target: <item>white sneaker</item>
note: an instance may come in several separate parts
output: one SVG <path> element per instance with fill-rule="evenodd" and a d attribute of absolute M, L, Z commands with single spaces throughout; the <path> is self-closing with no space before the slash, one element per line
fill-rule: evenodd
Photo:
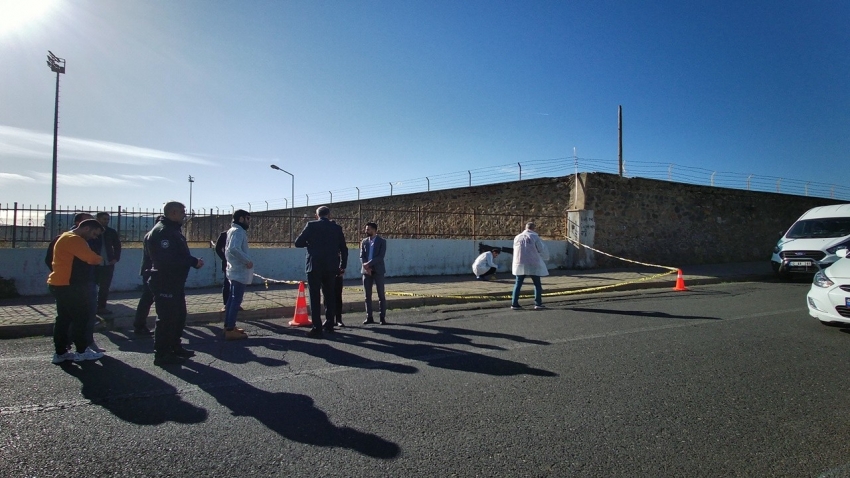
<path fill-rule="evenodd" d="M 103 357 L 104 355 L 103 353 L 95 351 L 88 347 L 83 353 L 76 353 L 73 359 L 76 362 L 91 360 L 97 360 Z"/>
<path fill-rule="evenodd" d="M 56 354 L 55 352 L 52 361 L 53 364 L 58 364 L 62 363 L 66 361 L 76 361 L 76 353 L 72 351 L 69 351 L 63 354 Z"/>
<path fill-rule="evenodd" d="M 534 310 L 542 310 L 547 309 L 549 308 L 544 305 L 540 304 L 541 305 L 536 305 L 534 306 Z"/>

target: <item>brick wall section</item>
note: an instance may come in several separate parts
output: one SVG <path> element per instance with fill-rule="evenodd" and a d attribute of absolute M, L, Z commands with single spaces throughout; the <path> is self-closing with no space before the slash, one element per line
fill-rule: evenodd
<path fill-rule="evenodd" d="M 690 264 L 756 261 L 768 261 L 777 240 L 803 212 L 813 207 L 841 203 L 835 200 L 694 185 L 639 178 L 623 178 L 609 174 L 587 174 L 584 207 L 594 211 L 596 229 L 595 247 L 615 255 L 646 262 L 675 266 Z M 597 255 L 598 266 L 623 264 Z"/>
<path fill-rule="evenodd" d="M 512 238 L 522 230 L 526 222 L 533 220 L 538 223 L 540 234 L 547 239 L 564 240 L 566 227 L 566 211 L 571 203 L 570 194 L 574 177 L 534 179 L 505 183 L 341 202 L 327 205 L 331 207 L 331 218 L 341 225 L 349 243 L 359 242 L 363 226 L 368 221 L 378 222 L 381 235 L 388 238 L 409 238 L 502 239 Z M 287 243 L 289 238 L 289 210 L 253 212 L 249 241 Z M 194 218 L 189 241 L 206 241 L 206 235 L 217 234 L 229 225 L 228 216 Z M 315 210 L 321 203 L 313 206 L 295 208 L 293 212 L 293 237 L 297 236 L 308 220 L 314 220 Z"/>
<path fill-rule="evenodd" d="M 547 178 L 368 199 L 331 204 L 332 218 L 342 225 L 349 243 L 359 243 L 364 222 L 374 221 L 379 224 L 381 234 L 388 238 L 447 238 L 485 240 L 511 238 L 521 231 L 528 220 L 537 221 L 539 234 L 547 239 L 565 240 L 567 211 L 574 208 L 594 210 L 595 220 L 595 247 L 606 252 L 639 261 L 675 266 L 690 264 L 756 261 L 767 261 L 778 238 L 801 214 L 812 207 L 843 202 L 826 199 L 702 186 L 639 178 L 626 178 L 604 173 L 581 173 L 579 177 L 579 190 L 574 192 L 574 176 Z M 289 239 L 289 210 L 252 212 L 251 242 L 286 246 Z M 208 241 L 229 225 L 229 216 L 194 218 L 189 236 L 192 241 Z M 292 232 L 293 239 L 314 216 L 317 205 L 295 208 Z M 622 266 L 627 264 L 596 255 L 598 266 Z"/>

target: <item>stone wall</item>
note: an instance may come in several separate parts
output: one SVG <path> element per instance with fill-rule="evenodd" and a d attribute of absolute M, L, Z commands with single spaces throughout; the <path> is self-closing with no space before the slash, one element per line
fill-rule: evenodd
<path fill-rule="evenodd" d="M 526 222 L 535 220 L 539 225 L 539 233 L 546 239 L 563 240 L 566 234 L 567 220 L 566 212 L 571 203 L 571 193 L 574 176 L 568 177 L 535 179 L 505 183 L 367 199 L 329 204 L 332 218 L 344 228 L 348 242 L 359 242 L 363 225 L 370 220 L 378 223 L 381 234 L 386 238 L 403 239 L 509 239 L 522 231 Z M 282 245 L 289 241 L 289 210 L 252 212 L 252 223 L 249 238 L 252 242 Z M 196 217 L 187 229 L 189 240 L 197 242 L 213 239 L 230 224 L 228 216 Z M 292 236 L 296 237 L 308 221 L 313 219 L 318 205 L 293 209 Z"/>
<path fill-rule="evenodd" d="M 675 266 L 694 264 L 768 260 L 778 238 L 801 214 L 812 207 L 843 202 L 827 199 L 702 186 L 639 178 L 626 178 L 604 173 L 581 173 L 576 190 L 574 176 L 547 178 L 368 199 L 331 204 L 332 218 L 341 224 L 349 243 L 359 243 L 363 224 L 368 221 L 378 222 L 382 236 L 395 239 L 471 239 L 477 241 L 510 239 L 522 230 L 527 221 L 534 220 L 543 239 L 563 240 L 567 237 L 590 237 L 592 243 L 584 242 L 606 252 L 638 261 Z M 252 212 L 252 226 L 248 236 L 253 244 L 285 246 L 289 243 L 289 210 Z M 188 230 L 190 241 L 209 241 L 230 224 L 228 216 L 194 218 Z M 568 251 L 567 267 L 622 266 L 626 264 L 597 254 L 590 259 Z M 291 232 L 295 238 L 306 223 L 314 218 L 316 206 L 294 208 Z M 576 224 L 578 216 L 585 218 L 581 225 Z"/>
<path fill-rule="evenodd" d="M 580 187 L 584 185 L 584 200 L 581 206 L 593 211 L 595 223 L 595 247 L 608 253 L 640 261 L 675 266 L 687 264 L 737 262 L 768 260 L 777 241 L 799 216 L 812 207 L 844 202 L 828 199 L 702 186 L 639 178 L 623 178 L 609 174 L 589 174 L 580 178 Z M 597 263 L 602 266 L 622 264 L 597 255 Z"/>

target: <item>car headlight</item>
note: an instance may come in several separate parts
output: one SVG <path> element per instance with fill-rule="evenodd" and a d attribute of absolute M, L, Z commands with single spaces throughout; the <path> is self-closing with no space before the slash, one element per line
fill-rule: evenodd
<path fill-rule="evenodd" d="M 819 287 L 824 288 L 832 287 L 835 283 L 829 279 L 823 271 L 818 271 L 815 275 L 813 280 L 813 284 Z"/>
<path fill-rule="evenodd" d="M 850 248 L 850 240 L 848 240 L 831 247 L 825 250 L 830 254 L 835 254 L 837 250 Z"/>

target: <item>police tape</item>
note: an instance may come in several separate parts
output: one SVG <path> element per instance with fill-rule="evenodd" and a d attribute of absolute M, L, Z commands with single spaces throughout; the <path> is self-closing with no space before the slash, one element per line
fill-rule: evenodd
<path fill-rule="evenodd" d="M 253 276 L 258 278 L 262 280 L 266 289 L 268 289 L 270 283 L 279 284 L 296 285 L 300 284 L 301 281 L 284 280 L 280 280 L 269 278 L 264 277 L 258 274 L 254 273 Z"/>
<path fill-rule="evenodd" d="M 643 266 L 666 269 L 664 272 L 632 280 L 607 285 L 560 291 L 542 293 L 542 297 L 553 297 L 580 294 L 612 289 L 638 283 L 650 281 L 678 272 L 680 270 L 674 267 L 648 263 L 628 259 L 610 254 L 578 242 L 568 238 L 567 240 L 575 245 L 618 260 Z M 407 292 L 385 291 L 386 295 L 391 296 L 421 298 L 438 298 L 464 300 L 512 300 L 512 294 L 493 295 L 487 294 L 427 294 Z M 254 276 L 264 281 L 267 290 L 270 283 L 294 285 L 298 285 L 301 281 L 281 280 L 267 278 L 255 273 Z M 363 291 L 363 288 L 355 287 L 344 287 L 344 289 L 352 291 Z M 533 294 L 523 294 L 518 297 L 525 299 L 534 297 Z"/>
<path fill-rule="evenodd" d="M 672 272 L 678 272 L 678 268 L 668 266 L 646 263 L 638 261 L 628 259 L 616 256 L 583 244 L 579 242 L 572 239 L 567 238 L 568 242 L 570 242 L 576 246 L 585 248 L 606 256 L 619 260 L 630 263 L 652 267 L 666 269 Z"/>

